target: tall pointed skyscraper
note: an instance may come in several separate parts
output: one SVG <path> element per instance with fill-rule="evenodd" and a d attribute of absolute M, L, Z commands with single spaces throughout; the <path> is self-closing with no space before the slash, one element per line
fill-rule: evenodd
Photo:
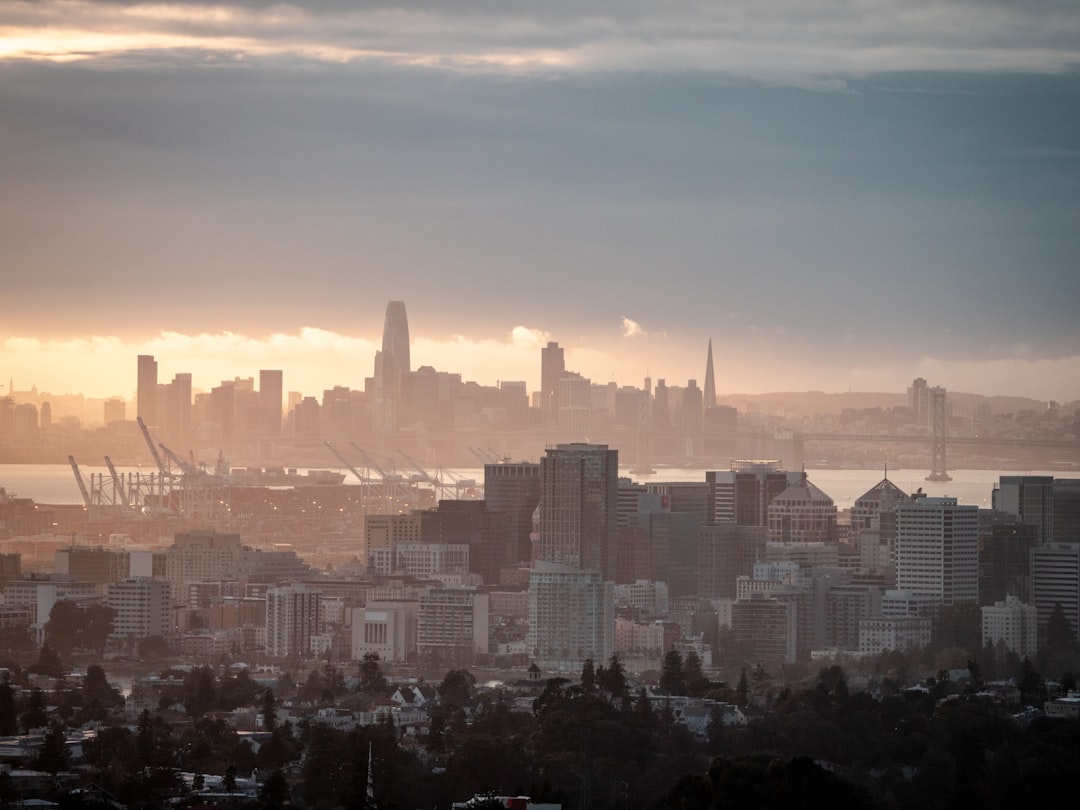
<path fill-rule="evenodd" d="M 404 301 L 390 301 L 387 306 L 384 323 L 381 354 L 381 382 L 383 388 L 396 394 L 400 391 L 401 377 L 411 371 L 410 342 L 407 316 Z"/>
<path fill-rule="evenodd" d="M 711 337 L 708 342 L 707 365 L 704 381 L 703 400 L 703 408 L 709 408 L 715 407 L 717 403 L 716 396 L 716 389 L 715 385 L 713 355 Z"/>

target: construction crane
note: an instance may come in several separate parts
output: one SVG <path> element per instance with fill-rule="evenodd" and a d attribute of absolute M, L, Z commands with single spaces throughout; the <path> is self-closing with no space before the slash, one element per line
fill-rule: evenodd
<path fill-rule="evenodd" d="M 92 499 L 84 480 L 81 475 L 76 461 L 73 455 L 69 455 L 68 459 L 86 507 L 90 509 L 92 505 Z"/>
<path fill-rule="evenodd" d="M 125 508 L 130 508 L 130 503 L 124 485 L 113 464 L 109 456 L 106 455 L 104 458 L 106 466 L 112 478 L 115 492 L 118 494 Z"/>

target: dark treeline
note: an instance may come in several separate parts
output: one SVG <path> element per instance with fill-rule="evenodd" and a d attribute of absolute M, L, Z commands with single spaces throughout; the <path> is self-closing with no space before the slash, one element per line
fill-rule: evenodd
<path fill-rule="evenodd" d="M 220 776 L 226 789 L 240 776 L 257 775 L 261 785 L 257 799 L 243 800 L 261 807 L 364 808 L 370 778 L 380 808 L 444 807 L 477 794 L 523 794 L 566 807 L 627 808 L 789 807 L 809 800 L 843 807 L 936 808 L 1061 807 L 1072 794 L 1080 756 L 1080 721 L 1014 715 L 1022 707 L 999 704 L 981 695 L 977 677 L 961 688 L 943 673 L 918 691 L 885 686 L 874 693 L 850 690 L 842 668 L 824 667 L 807 686 L 774 689 L 750 671 L 733 690 L 702 679 L 697 661 L 667 656 L 661 684 L 745 704 L 751 722 L 744 726 L 724 726 L 716 712 L 703 739 L 676 718 L 671 701 L 630 686 L 616 659 L 596 668 L 588 661 L 579 680 L 549 679 L 528 712 L 517 709 L 511 689 L 479 689 L 467 669 L 450 670 L 437 688 L 440 700 L 430 713 L 430 732 L 416 743 L 386 720 L 344 732 L 313 720 L 318 707 L 368 708 L 390 690 L 376 660 L 362 661 L 351 691 L 341 671 L 327 663 L 298 686 L 284 680 L 271 690 L 258 686 L 244 673 L 220 676 L 208 667 L 193 669 L 162 693 L 158 711 L 144 711 L 132 725 L 116 712 L 122 701 L 99 667 L 92 667 L 79 687 L 60 686 L 51 695 L 29 688 L 16 700 L 8 677 L 0 683 L 0 725 L 3 731 L 42 729 L 46 740 L 29 766 L 56 774 L 71 767 L 63 742 L 64 729 L 95 718 L 102 724 L 96 739 L 86 744 L 79 777 L 127 805 L 151 806 L 186 792 L 178 772 Z M 258 746 L 241 737 L 221 714 L 238 706 L 251 706 L 263 719 Z M 1027 698 L 1042 697 L 1043 682 L 1031 662 L 1025 662 Z M 277 721 L 284 698 L 301 704 L 297 725 Z M 91 806 L 91 794 L 58 794 L 64 807 Z M 9 777 L 0 774 L 0 802 L 17 800 Z"/>

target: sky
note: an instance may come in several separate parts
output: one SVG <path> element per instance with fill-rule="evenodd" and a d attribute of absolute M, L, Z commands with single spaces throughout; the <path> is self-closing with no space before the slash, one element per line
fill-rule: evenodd
<path fill-rule="evenodd" d="M 812 390 L 903 391 L 916 375 L 953 390 L 1072 401 L 1080 395 L 1080 11 L 1071 1 L 732 0 L 728 2 L 549 1 L 224 3 L 61 0 L 0 0 L 0 387 L 132 397 L 137 354 L 155 354 L 161 381 L 191 371 L 196 389 L 282 367 L 286 389 L 313 394 L 337 384 L 359 388 L 371 373 L 387 300 L 407 302 L 414 361 L 485 383 L 522 379 L 539 386 L 540 346 L 553 339 L 566 348 L 567 365 L 598 382 L 703 381 L 707 342 L 713 340 L 718 393 Z"/>

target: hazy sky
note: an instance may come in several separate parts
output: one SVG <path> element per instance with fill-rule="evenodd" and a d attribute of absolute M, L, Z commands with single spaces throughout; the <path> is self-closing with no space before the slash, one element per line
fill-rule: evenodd
<path fill-rule="evenodd" d="M 567 364 L 600 382 L 703 379 L 706 341 L 713 338 L 720 393 L 805 389 L 902 391 L 916 374 L 955 390 L 1080 400 L 1080 12 L 1075 2 L 802 0 L 709 2 L 488 2 L 221 4 L 0 0 L 0 382 L 59 392 L 132 395 L 136 353 L 156 354 L 162 381 L 189 370 L 200 388 L 270 367 L 285 369 L 285 388 L 313 394 L 336 383 L 358 387 L 369 374 L 387 299 L 408 305 L 415 361 L 485 382 L 523 378 L 539 384 L 539 345 L 552 338 L 567 347 Z"/>

